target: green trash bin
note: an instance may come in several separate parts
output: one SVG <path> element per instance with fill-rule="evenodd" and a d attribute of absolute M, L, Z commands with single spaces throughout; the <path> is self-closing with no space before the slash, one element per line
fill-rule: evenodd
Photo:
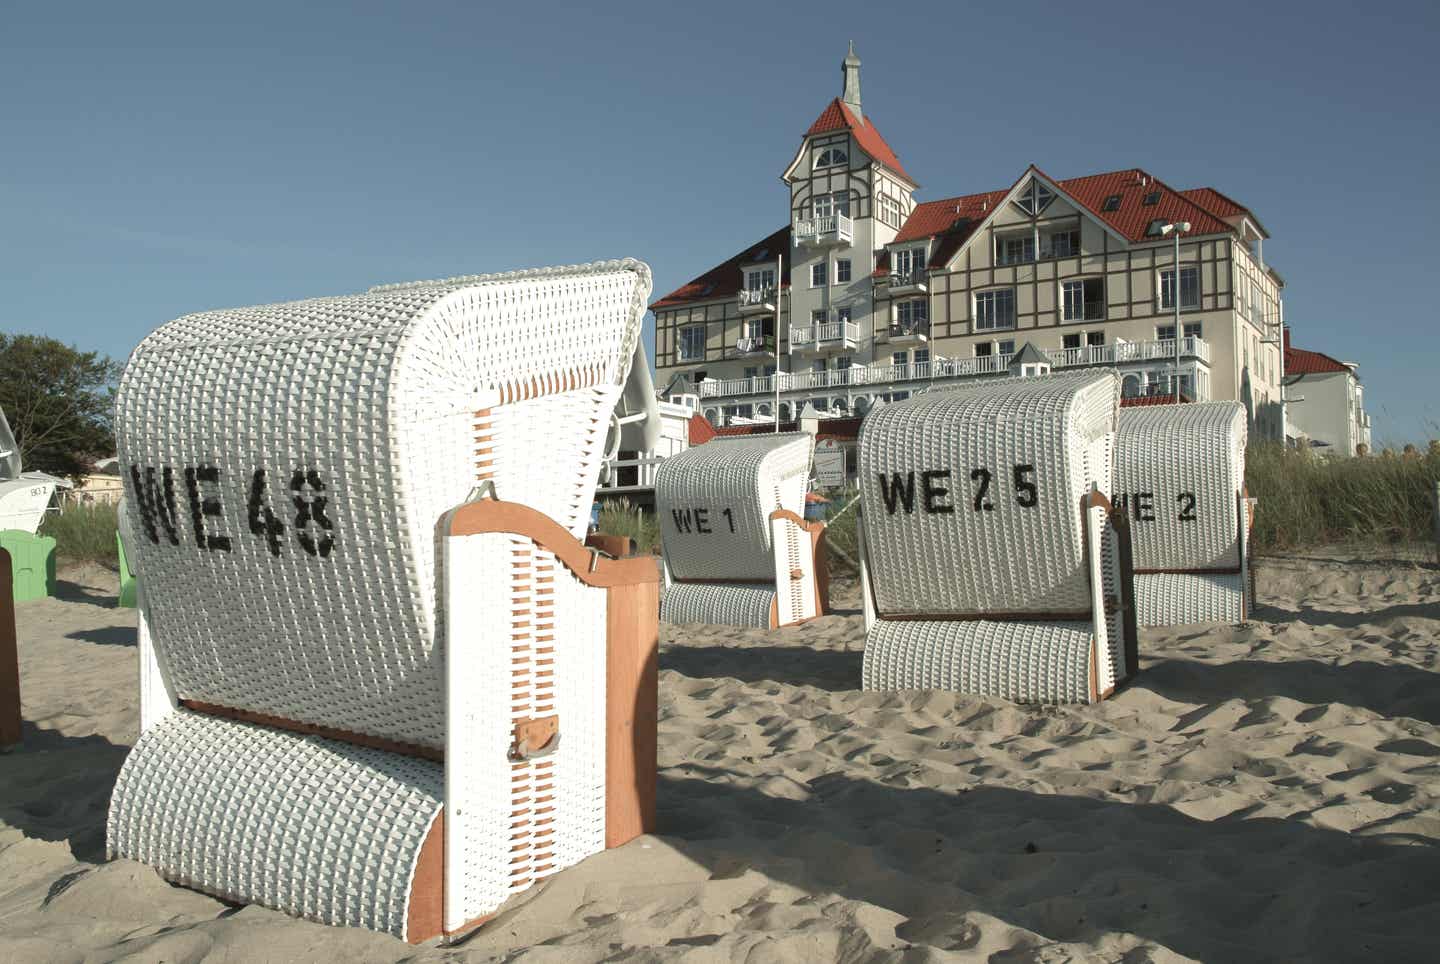
<path fill-rule="evenodd" d="M 33 534 L 19 530 L 2 530 L 0 534 L 0 545 L 11 554 L 13 575 L 13 599 L 17 602 L 52 596 L 56 585 L 56 540 L 52 537 Z"/>
<path fill-rule="evenodd" d="M 116 536 L 119 573 L 119 593 L 117 603 L 119 607 L 135 608 L 137 604 L 137 590 L 138 584 L 137 577 L 130 571 L 123 542 L 117 530 Z"/>

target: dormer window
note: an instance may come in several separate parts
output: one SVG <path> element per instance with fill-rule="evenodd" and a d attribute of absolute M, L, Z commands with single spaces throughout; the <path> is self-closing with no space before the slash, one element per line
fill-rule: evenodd
<path fill-rule="evenodd" d="M 825 149 L 821 152 L 815 163 L 816 168 L 844 165 L 848 162 L 848 153 L 844 148 L 833 147 Z"/>
<path fill-rule="evenodd" d="M 1016 202 L 1019 207 L 1032 217 L 1036 217 L 1047 208 L 1054 199 L 1054 192 L 1032 179 L 1025 191 Z"/>
<path fill-rule="evenodd" d="M 895 249 L 892 253 L 893 275 L 900 279 L 909 279 L 913 278 L 924 280 L 922 273 L 926 265 L 926 249 L 921 247 Z"/>

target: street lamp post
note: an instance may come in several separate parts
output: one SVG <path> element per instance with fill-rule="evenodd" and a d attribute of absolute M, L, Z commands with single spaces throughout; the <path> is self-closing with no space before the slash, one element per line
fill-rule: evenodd
<path fill-rule="evenodd" d="M 1162 235 L 1171 234 L 1174 238 L 1174 257 L 1172 283 L 1172 297 L 1174 304 L 1174 329 L 1173 333 L 1175 349 L 1174 395 L 1176 404 L 1180 403 L 1181 351 L 1181 278 L 1180 255 L 1180 237 L 1182 233 L 1188 233 L 1191 229 L 1191 224 L 1187 221 L 1166 223 L 1161 229 Z"/>

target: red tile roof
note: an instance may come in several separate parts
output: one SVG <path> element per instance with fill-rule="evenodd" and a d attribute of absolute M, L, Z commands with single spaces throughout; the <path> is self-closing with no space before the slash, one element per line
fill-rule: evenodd
<path fill-rule="evenodd" d="M 717 431 L 703 415 L 696 413 L 690 417 L 687 426 L 688 444 L 692 446 L 703 444 L 716 436 Z"/>
<path fill-rule="evenodd" d="M 1305 374 L 1318 374 L 1336 372 L 1353 372 L 1350 368 L 1339 361 L 1322 353 L 1289 347 L 1287 343 L 1284 352 L 1284 375 Z"/>
<path fill-rule="evenodd" d="M 707 299 L 733 297 L 740 290 L 743 280 L 742 266 L 759 261 L 773 261 L 779 253 L 788 255 L 791 242 L 790 227 L 786 226 L 759 242 L 748 247 L 733 257 L 650 304 L 650 309 L 654 310 Z M 781 287 L 789 287 L 788 278 L 781 278 Z"/>
<path fill-rule="evenodd" d="M 1154 220 L 1191 222 L 1191 235 L 1232 233 L 1231 226 L 1192 200 L 1139 169 L 1119 171 L 1076 178 L 1056 182 L 1061 189 L 1074 198 L 1124 238 L 1133 242 L 1153 241 L 1155 236 L 1147 235 L 1147 228 Z M 1104 201 L 1117 194 L 1121 200 L 1115 211 L 1104 211 Z M 1146 196 L 1156 192 L 1160 195 L 1156 204 L 1148 205 L 1143 203 Z"/>
<path fill-rule="evenodd" d="M 1134 243 L 1155 240 L 1145 232 L 1154 220 L 1185 220 L 1191 222 L 1191 234 L 1229 233 L 1233 230 L 1220 216 L 1187 195 L 1195 192 L 1177 192 L 1137 168 L 1053 182 L 1062 190 L 1118 234 Z M 892 244 L 936 236 L 942 240 L 932 252 L 930 263 L 935 268 L 947 262 L 977 227 L 1013 188 L 917 204 Z M 1223 195 L 1206 188 L 1221 204 L 1239 207 Z M 1115 211 L 1105 211 L 1105 201 L 1113 195 L 1119 199 Z M 1156 204 L 1143 204 L 1146 195 L 1159 192 Z M 1032 165 L 1026 172 L 1044 174 Z M 876 274 L 884 274 L 887 270 L 877 269 Z"/>
<path fill-rule="evenodd" d="M 1213 188 L 1205 187 L 1180 191 L 1182 195 L 1198 204 L 1221 218 L 1227 218 L 1252 214 L 1247 208 Z"/>
<path fill-rule="evenodd" d="M 871 121 L 858 119 L 839 97 L 831 101 L 807 131 L 805 136 L 809 136 L 848 128 L 862 149 L 874 160 L 909 180 L 913 180 L 901 165 L 898 157 Z"/>

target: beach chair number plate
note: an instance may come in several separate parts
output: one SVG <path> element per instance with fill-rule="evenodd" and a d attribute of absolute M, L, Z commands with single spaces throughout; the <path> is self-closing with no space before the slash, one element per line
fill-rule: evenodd
<path fill-rule="evenodd" d="M 289 528 L 270 506 L 266 468 L 255 468 L 241 490 L 244 497 L 233 500 L 244 503 L 246 523 L 251 536 L 261 539 L 274 557 L 283 554 L 287 529 L 292 530 L 296 546 L 308 556 L 328 559 L 335 547 L 332 501 L 321 473 L 313 468 L 295 467 L 289 479 L 290 501 L 295 513 Z M 176 472 L 168 465 L 158 471 L 152 466 L 130 465 L 130 478 L 139 508 L 142 530 L 152 544 L 178 547 L 191 541 L 183 532 L 179 513 Z M 194 546 L 206 551 L 231 551 L 235 537 L 226 530 L 221 469 L 211 464 L 184 466 L 181 476 L 189 511 Z"/>
<path fill-rule="evenodd" d="M 712 507 L 698 507 L 692 508 L 671 510 L 672 521 L 677 532 L 710 535 L 717 531 L 735 533 L 734 513 L 730 507 L 726 507 L 711 516 Z"/>
<path fill-rule="evenodd" d="M 1120 513 L 1124 513 L 1128 510 L 1133 521 L 1150 522 L 1156 521 L 1155 494 L 1150 492 L 1118 494 L 1114 503 Z M 1180 492 L 1176 498 L 1177 521 L 1186 522 L 1197 521 L 1196 510 L 1197 498 L 1193 492 Z"/>
<path fill-rule="evenodd" d="M 951 469 L 926 469 L 919 472 L 919 509 L 926 514 L 954 514 L 958 505 L 963 509 L 967 498 L 970 510 L 977 512 L 994 512 L 999 507 L 1011 504 L 1026 509 L 1035 508 L 1039 503 L 1039 491 L 1036 480 L 1036 467 L 1032 464 L 1016 464 L 1011 467 L 1007 487 L 996 482 L 996 473 L 987 467 L 975 467 L 968 472 L 971 485 L 968 493 L 956 487 Z M 893 516 L 902 510 L 907 516 L 915 513 L 917 506 L 916 471 L 877 474 L 887 514 Z M 1009 495 L 1004 495 L 1001 490 L 1008 487 Z"/>

